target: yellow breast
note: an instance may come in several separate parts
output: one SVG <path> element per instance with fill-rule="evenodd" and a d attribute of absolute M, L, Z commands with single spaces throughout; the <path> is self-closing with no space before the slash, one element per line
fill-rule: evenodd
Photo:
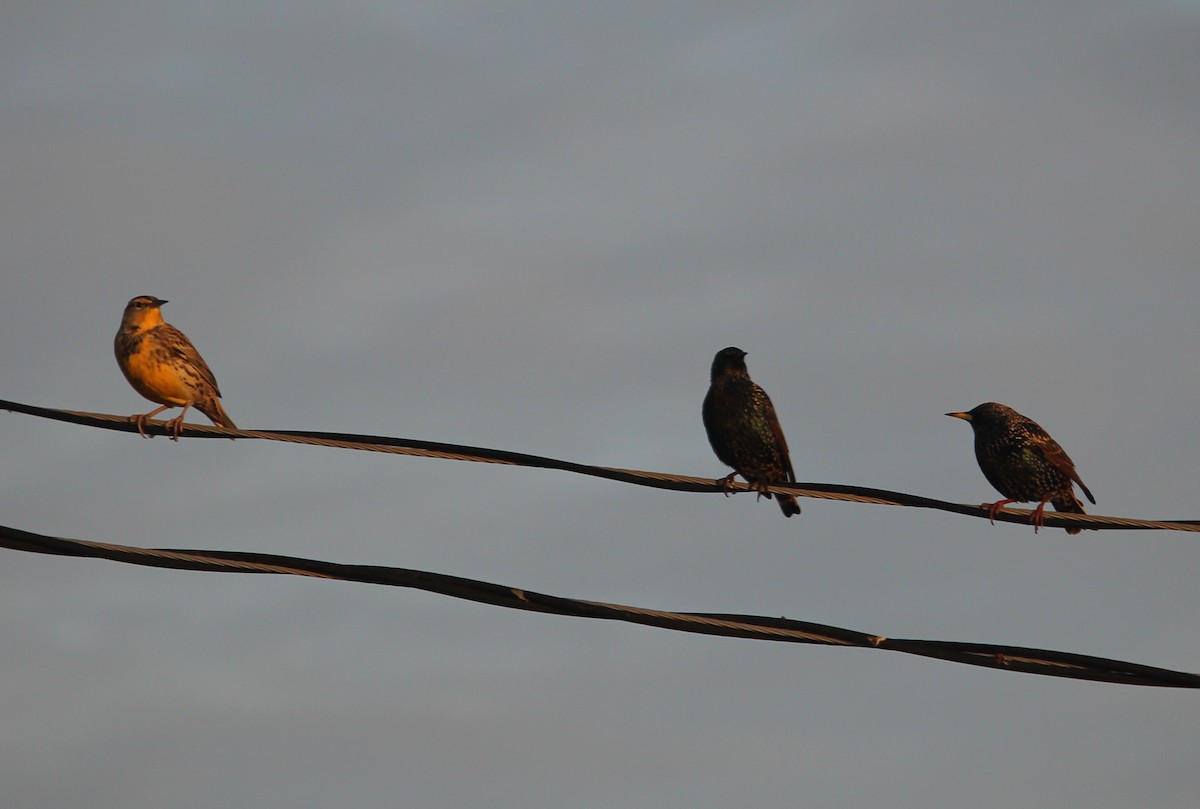
<path fill-rule="evenodd" d="M 138 348 L 134 352 L 117 357 L 118 362 L 126 378 L 138 393 L 150 400 L 165 405 L 181 406 L 195 402 L 196 394 L 192 386 L 188 384 L 189 375 L 181 368 L 170 362 L 170 355 L 160 350 L 156 352 L 153 340 L 148 336 L 140 341 Z"/>

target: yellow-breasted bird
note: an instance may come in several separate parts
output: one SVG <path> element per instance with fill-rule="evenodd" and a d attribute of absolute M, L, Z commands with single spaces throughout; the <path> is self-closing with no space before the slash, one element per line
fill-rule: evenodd
<path fill-rule="evenodd" d="M 979 466 L 987 479 L 1006 499 L 981 505 L 992 520 L 1000 508 L 1012 502 L 1039 501 L 1031 517 L 1036 532 L 1042 526 L 1045 505 L 1049 502 L 1060 512 L 1085 514 L 1082 503 L 1074 494 L 1073 483 L 1077 484 L 1092 503 L 1097 502 L 1076 471 L 1074 463 L 1058 443 L 1040 425 L 1005 405 L 988 401 L 966 412 L 951 412 L 946 415 L 967 421 L 973 427 L 975 452 Z M 1080 534 L 1080 528 L 1065 528 L 1068 534 Z"/>
<path fill-rule="evenodd" d="M 116 359 L 123 373 L 134 389 L 144 397 L 163 406 L 148 413 L 130 416 L 143 437 L 149 437 L 144 430 L 146 420 L 171 407 L 183 407 L 183 411 L 166 425 L 173 431 L 172 440 L 177 440 L 188 408 L 194 406 L 218 426 L 236 429 L 236 425 L 221 405 L 219 388 L 212 371 L 187 337 L 177 329 L 164 321 L 160 309 L 167 301 L 143 294 L 131 299 L 125 308 L 121 324 L 114 341 Z"/>
<path fill-rule="evenodd" d="M 735 475 L 740 474 L 764 497 L 773 498 L 766 488 L 770 484 L 794 483 L 795 479 L 786 441 L 772 402 L 764 390 L 750 379 L 744 359 L 747 353 L 736 347 L 728 347 L 717 353 L 712 363 L 710 387 L 703 402 L 702 417 L 709 441 L 717 457 L 736 471 L 722 479 L 727 488 Z M 777 501 L 784 515 L 790 517 L 802 511 L 794 495 L 776 494 Z"/>

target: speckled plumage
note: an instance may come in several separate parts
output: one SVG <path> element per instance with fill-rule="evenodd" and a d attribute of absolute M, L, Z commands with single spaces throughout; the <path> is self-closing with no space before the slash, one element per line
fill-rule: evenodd
<path fill-rule="evenodd" d="M 1041 527 L 1045 504 L 1050 501 L 1057 511 L 1085 514 L 1082 502 L 1076 497 L 1072 483 L 1077 484 L 1092 503 L 1096 501 L 1077 473 L 1073 462 L 1061 447 L 1040 425 L 1007 406 L 989 401 L 965 412 L 953 412 L 946 415 L 967 421 L 973 427 L 976 459 L 987 480 L 1004 496 L 1005 500 L 983 504 L 992 519 L 1002 506 L 1012 502 L 1039 502 L 1031 518 L 1036 530 Z M 1080 528 L 1066 528 L 1068 534 L 1079 534 Z"/>
<path fill-rule="evenodd" d="M 114 339 L 114 352 L 123 374 L 138 393 L 162 406 L 148 413 L 130 416 L 144 437 L 148 437 L 144 430 L 146 420 L 171 407 L 184 407 L 180 415 L 168 423 L 173 432 L 172 439 L 177 440 L 188 408 L 194 406 L 219 426 L 236 429 L 236 425 L 224 410 L 219 398 L 221 394 L 213 373 L 187 337 L 177 329 L 163 321 L 160 308 L 166 301 L 150 296 L 138 296 L 129 301 L 124 311 L 121 325 Z"/>
<path fill-rule="evenodd" d="M 719 460 L 736 470 L 723 481 L 728 482 L 738 473 L 769 500 L 773 495 L 765 490 L 766 485 L 795 482 L 787 444 L 771 401 L 764 390 L 750 379 L 744 360 L 747 353 L 733 346 L 716 353 L 711 370 L 711 384 L 703 403 L 702 416 L 709 441 Z M 800 513 L 801 509 L 795 497 L 790 495 L 775 495 L 784 515 L 788 517 Z"/>

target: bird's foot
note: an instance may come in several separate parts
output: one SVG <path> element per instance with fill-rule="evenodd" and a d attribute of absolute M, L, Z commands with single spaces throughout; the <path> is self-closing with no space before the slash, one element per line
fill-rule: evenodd
<path fill-rule="evenodd" d="M 191 405 L 184 405 L 183 409 L 177 417 L 169 421 L 166 426 L 171 432 L 171 440 L 178 442 L 184 423 L 184 419 L 188 410 Z"/>
<path fill-rule="evenodd" d="M 137 414 L 130 416 L 130 421 L 137 426 L 139 434 L 144 438 L 152 438 L 154 435 L 147 434 L 145 430 L 146 422 L 150 419 L 172 406 L 165 405 L 154 410 L 144 414 Z"/>
<path fill-rule="evenodd" d="M 1040 528 L 1044 526 L 1044 509 L 1048 501 L 1046 500 L 1042 500 L 1034 511 L 1031 517 L 1031 522 L 1035 529 L 1035 534 L 1037 534 Z"/>
<path fill-rule="evenodd" d="M 994 521 L 996 514 L 1000 511 L 1002 507 L 1017 501 L 1010 499 L 1005 499 L 991 503 L 982 503 L 980 506 L 981 509 L 986 509 L 988 514 L 989 522 L 994 525 Z"/>
<path fill-rule="evenodd" d="M 715 483 L 721 486 L 726 497 L 728 497 L 732 494 L 736 493 L 732 487 L 735 478 L 738 473 L 736 471 L 726 476 L 715 480 Z"/>
<path fill-rule="evenodd" d="M 167 422 L 166 427 L 171 433 L 170 440 L 178 442 L 183 425 L 183 416 L 181 415 Z"/>
<path fill-rule="evenodd" d="M 154 437 L 145 432 L 145 424 L 149 414 L 136 414 L 130 416 L 129 420 L 136 425 L 139 434 L 145 439 L 149 439 Z"/>

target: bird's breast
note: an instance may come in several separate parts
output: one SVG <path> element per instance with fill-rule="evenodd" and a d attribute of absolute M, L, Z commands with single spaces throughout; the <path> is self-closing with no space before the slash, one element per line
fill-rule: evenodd
<path fill-rule="evenodd" d="M 160 404 L 182 406 L 196 400 L 192 386 L 188 384 L 186 377 L 167 351 L 153 345 L 152 341 L 144 339 L 131 340 L 124 351 L 117 351 L 118 362 L 126 378 L 139 394 Z"/>

